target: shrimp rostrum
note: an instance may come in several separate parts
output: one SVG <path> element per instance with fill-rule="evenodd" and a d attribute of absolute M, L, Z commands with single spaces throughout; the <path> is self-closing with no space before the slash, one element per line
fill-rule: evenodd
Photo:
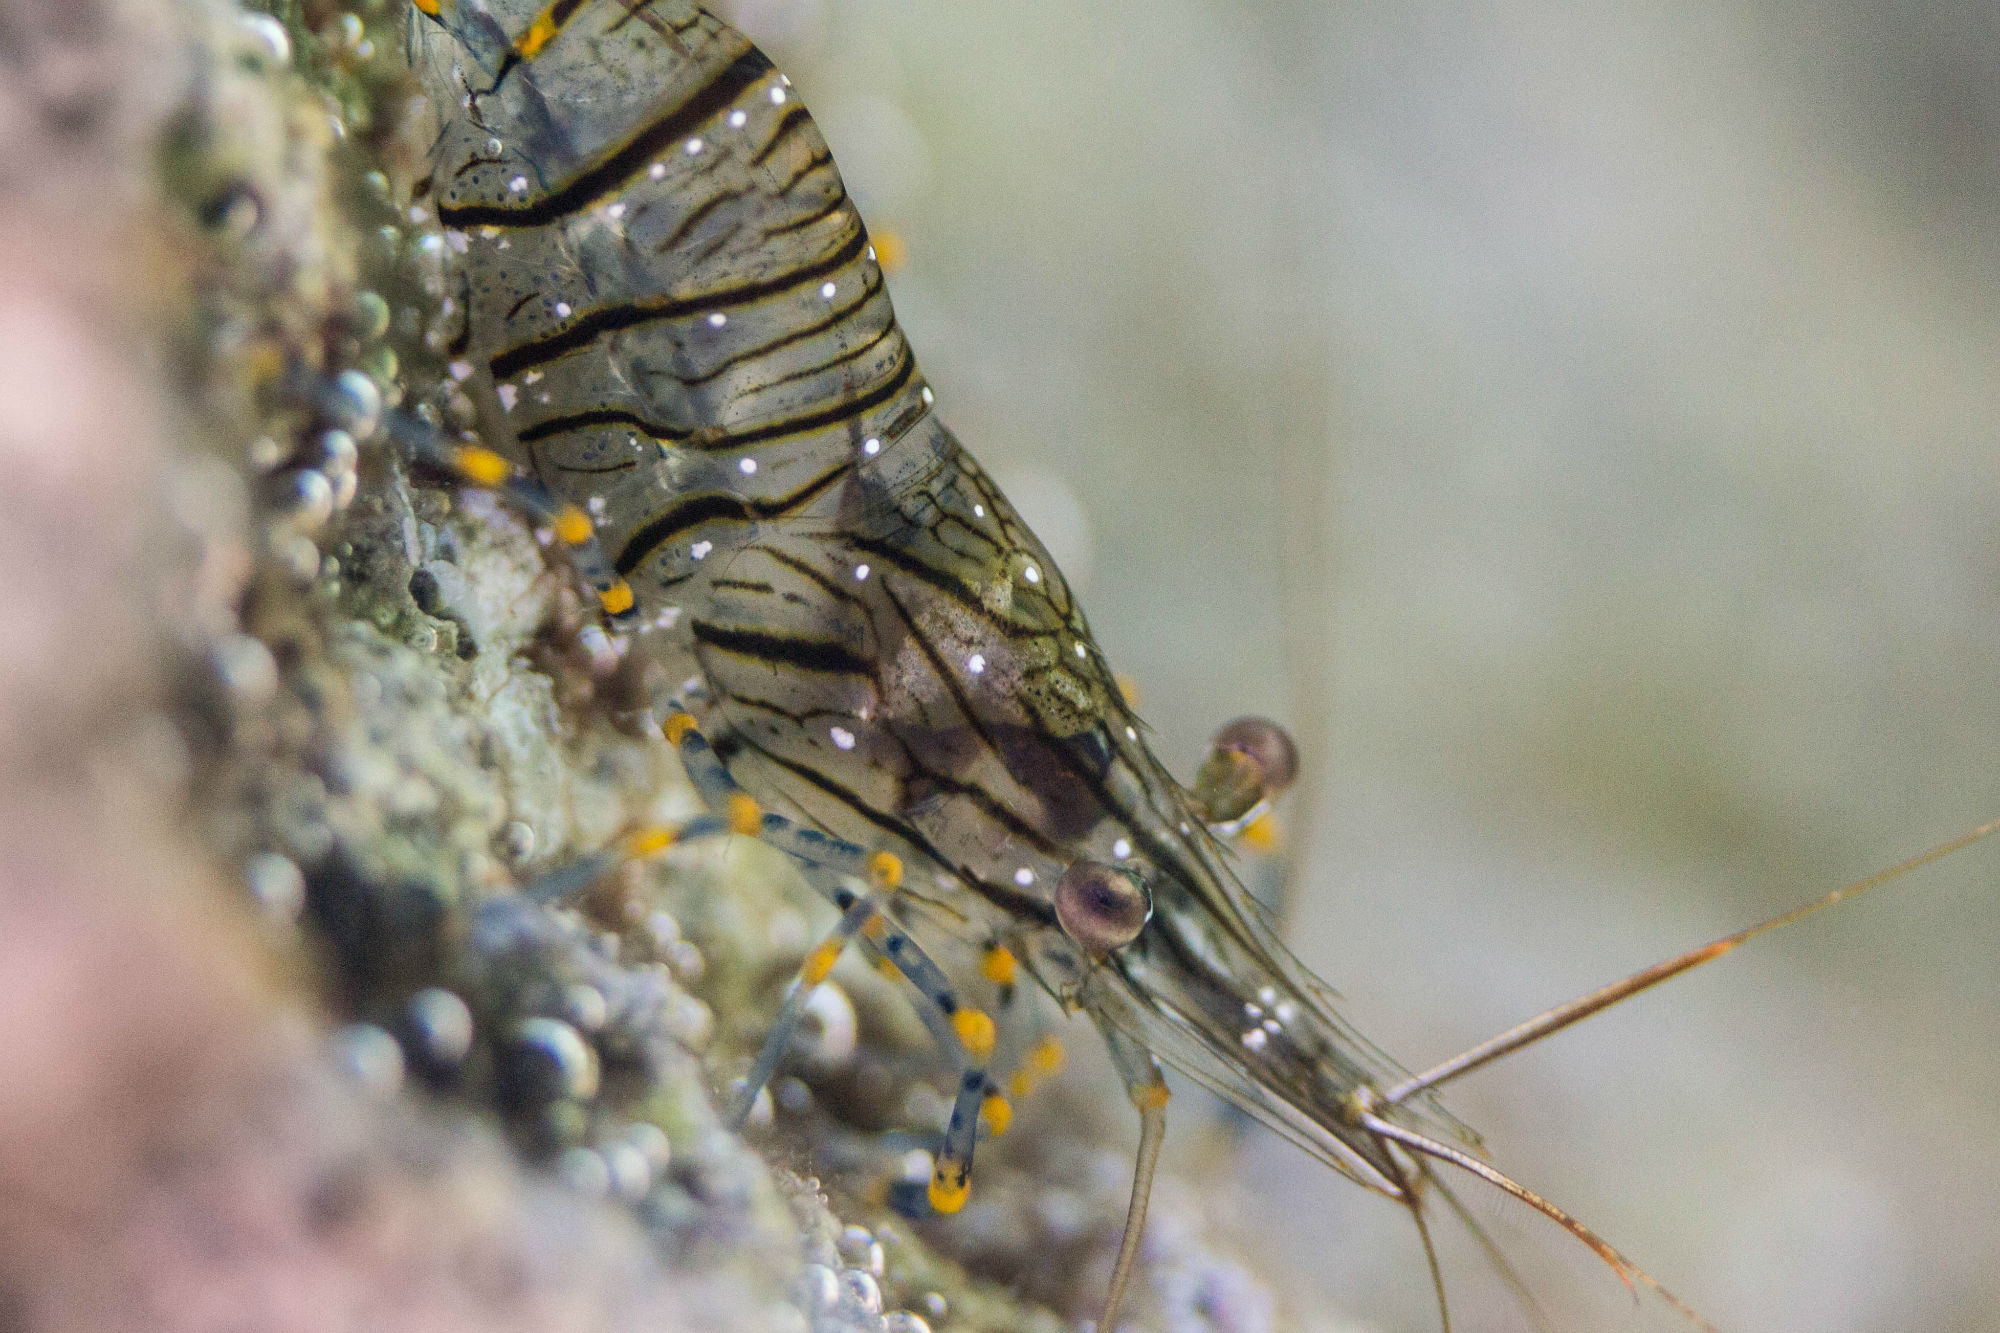
<path fill-rule="evenodd" d="M 1101 1328 L 1111 1326 L 1135 1256 L 1168 1102 L 1163 1063 L 1205 1085 L 1350 1178 L 1406 1206 L 1421 1230 L 1442 1163 L 1473 1174 L 1537 1208 L 1587 1243 L 1628 1280 L 1651 1281 L 1579 1223 L 1486 1164 L 1469 1134 L 1429 1101 L 1436 1085 L 1748 938 L 1731 937 L 1553 1012 L 1417 1078 L 1407 1075 L 1345 1024 L 1234 875 L 1220 838 L 1288 784 L 1297 762 L 1281 730 L 1254 718 L 1224 728 L 1192 788 L 1177 782 L 1153 755 L 1060 570 L 994 484 L 942 423 L 891 307 L 876 252 L 818 131 L 786 80 L 745 37 L 685 0 L 416 0 L 418 57 L 441 121 L 429 191 L 456 258 L 452 373 L 479 408 L 482 445 L 438 443 L 433 451 L 463 479 L 509 487 L 542 508 L 615 624 L 684 686 L 665 710 L 665 731 L 714 814 L 701 828 L 646 832 L 535 887 L 557 897 L 613 860 L 703 831 L 753 832 L 796 856 L 842 915 L 806 965 L 738 1099 L 741 1113 L 773 1070 L 805 993 L 850 942 L 895 966 L 964 1069 L 928 1193 L 940 1213 L 963 1206 L 979 1124 L 1006 1115 L 992 1017 L 971 1004 L 922 947 L 933 932 L 984 947 L 984 976 L 1010 994 L 1017 968 L 1102 1031 L 1142 1122 L 1132 1205 Z"/>

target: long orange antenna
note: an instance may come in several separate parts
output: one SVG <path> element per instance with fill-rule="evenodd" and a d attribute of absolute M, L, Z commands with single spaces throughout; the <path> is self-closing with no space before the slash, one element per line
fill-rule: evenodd
<path fill-rule="evenodd" d="M 1952 854 L 2000 831 L 1998 818 L 1887 869 L 1850 884 L 1802 906 L 1645 969 L 1534 1017 L 1424 1072 L 1396 1084 L 1378 1095 L 1381 1104 L 1396 1105 L 1545 1037 L 1663 981 L 1723 956 L 1751 939 L 1797 921 Z"/>
<path fill-rule="evenodd" d="M 1353 1113 L 1355 1123 L 1381 1139 L 1392 1141 L 1411 1151 L 1453 1165 L 1476 1176 L 1546 1216 L 1595 1253 L 1630 1288 L 1642 1283 L 1704 1333 L 1720 1333 L 1713 1324 L 1570 1213 L 1469 1153 L 1394 1124 L 1368 1110 L 1356 1109 Z"/>

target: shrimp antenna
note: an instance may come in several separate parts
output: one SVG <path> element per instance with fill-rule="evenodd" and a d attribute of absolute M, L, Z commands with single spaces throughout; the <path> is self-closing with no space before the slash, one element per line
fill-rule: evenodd
<path fill-rule="evenodd" d="M 1488 1261 L 1506 1285 L 1537 1333 L 1554 1333 L 1546 1311 L 1523 1277 L 1495 1239 L 1464 1202 L 1449 1188 L 1428 1163 L 1418 1160 L 1423 1179 L 1446 1203 L 1461 1223 L 1478 1244 Z"/>
<path fill-rule="evenodd" d="M 1833 891 L 1816 900 L 1642 970 L 1536 1016 L 1424 1072 L 1395 1084 L 1377 1096 L 1380 1104 L 1394 1106 L 1533 1043 L 1646 989 L 1727 954 L 1751 939 L 1803 919 L 1952 854 L 2000 831 L 2000 819 L 1993 820 L 1895 865 Z"/>
<path fill-rule="evenodd" d="M 1643 1284 L 1703 1333 L 1720 1333 L 1712 1323 L 1574 1216 L 1473 1155 L 1395 1124 L 1358 1105 L 1350 1112 L 1354 1124 L 1381 1139 L 1396 1143 L 1410 1151 L 1458 1167 L 1483 1180 L 1550 1219 L 1591 1250 L 1636 1294 L 1636 1284 Z"/>

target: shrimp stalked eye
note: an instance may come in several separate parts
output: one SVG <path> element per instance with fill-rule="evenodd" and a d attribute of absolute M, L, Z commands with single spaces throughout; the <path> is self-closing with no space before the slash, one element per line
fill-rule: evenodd
<path fill-rule="evenodd" d="M 1152 914 L 1151 893 L 1136 876 L 1124 870 L 1094 861 L 1077 861 L 1066 870 L 1055 889 L 1055 907 L 1059 923 L 1066 934 L 1092 956 L 1101 956 L 1123 947 L 1136 938 Z"/>
<path fill-rule="evenodd" d="M 1217 824 L 1241 819 L 1262 801 L 1276 798 L 1296 780 L 1299 762 L 1295 745 L 1284 729 L 1268 719 L 1251 716 L 1236 719 L 1224 725 L 1214 736 L 1209 753 L 1197 773 L 1192 793 L 1206 820 Z"/>

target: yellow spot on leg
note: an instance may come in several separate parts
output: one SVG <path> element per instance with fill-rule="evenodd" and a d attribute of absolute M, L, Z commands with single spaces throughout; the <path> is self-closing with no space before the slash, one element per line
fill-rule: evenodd
<path fill-rule="evenodd" d="M 557 515 L 553 525 L 556 536 L 564 543 L 571 546 L 581 545 L 589 540 L 593 529 L 588 515 L 579 507 L 566 504 Z"/>
<path fill-rule="evenodd" d="M 868 868 L 870 877 L 875 886 L 884 889 L 895 889 L 902 883 L 904 871 L 903 862 L 891 852 L 877 852 L 869 861 Z"/>
<path fill-rule="evenodd" d="M 996 1044 L 997 1036 L 994 1021 L 980 1009 L 964 1008 L 956 1011 L 952 1016 L 952 1024 L 964 1047 L 975 1062 L 983 1063 L 990 1057 Z"/>
<path fill-rule="evenodd" d="M 980 1114 L 982 1122 L 994 1137 L 1003 1136 L 1011 1125 L 1013 1110 L 1007 1098 L 997 1092 L 989 1091 L 982 1102 Z"/>
<path fill-rule="evenodd" d="M 762 829 L 762 813 L 756 801 L 746 793 L 733 791 L 727 799 L 726 818 L 731 831 L 742 836 L 757 836 Z"/>
<path fill-rule="evenodd" d="M 1037 1079 L 1051 1077 L 1061 1069 L 1065 1061 L 1065 1053 L 1060 1041 L 1052 1037 L 1046 1037 L 1028 1052 L 1026 1066 Z"/>
<path fill-rule="evenodd" d="M 630 586 L 625 580 L 619 579 L 611 586 L 599 593 L 600 602 L 605 612 L 612 615 L 619 615 L 631 609 L 634 604 L 634 595 Z"/>
<path fill-rule="evenodd" d="M 981 971 L 986 978 L 998 986 L 1010 986 L 1016 983 L 1017 967 L 1015 958 L 1005 946 L 995 945 L 987 950 L 981 959 Z"/>
<path fill-rule="evenodd" d="M 1163 1082 L 1145 1086 L 1132 1092 L 1131 1099 L 1136 1107 L 1142 1111 L 1164 1108 L 1171 1098 L 1167 1085 Z"/>
<path fill-rule="evenodd" d="M 823 981 L 830 972 L 840 956 L 842 945 L 839 940 L 826 940 L 815 946 L 807 955 L 800 969 L 801 980 L 807 985 L 814 986 Z"/>
<path fill-rule="evenodd" d="M 888 979 L 893 980 L 898 979 L 901 975 L 900 970 L 890 958 L 883 956 L 876 959 L 875 967 L 879 974 Z"/>
<path fill-rule="evenodd" d="M 452 452 L 452 464 L 462 478 L 476 485 L 491 487 L 500 485 L 512 475 L 512 465 L 501 455 L 490 449 L 476 446 L 460 446 Z"/>
<path fill-rule="evenodd" d="M 435 18 L 440 14 L 441 6 L 441 0 L 414 0 L 417 9 L 421 12 Z"/>
<path fill-rule="evenodd" d="M 673 845 L 677 838 L 676 830 L 660 826 L 650 826 L 633 831 L 624 839 L 623 852 L 628 858 L 637 859 L 652 855 Z"/>
<path fill-rule="evenodd" d="M 524 59 L 533 59 L 558 33 L 560 26 L 555 13 L 556 9 L 562 5 L 563 0 L 556 0 L 536 16 L 515 45 L 516 52 Z"/>
<path fill-rule="evenodd" d="M 670 744 L 678 747 L 690 733 L 696 730 L 697 724 L 695 720 L 690 714 L 683 712 L 675 712 L 666 719 L 662 728 L 663 734 Z"/>
<path fill-rule="evenodd" d="M 963 1208 L 969 1196 L 969 1173 L 962 1168 L 950 1167 L 941 1162 L 937 1167 L 928 1189 L 928 1199 L 934 1211 L 946 1215 L 955 1214 Z"/>

